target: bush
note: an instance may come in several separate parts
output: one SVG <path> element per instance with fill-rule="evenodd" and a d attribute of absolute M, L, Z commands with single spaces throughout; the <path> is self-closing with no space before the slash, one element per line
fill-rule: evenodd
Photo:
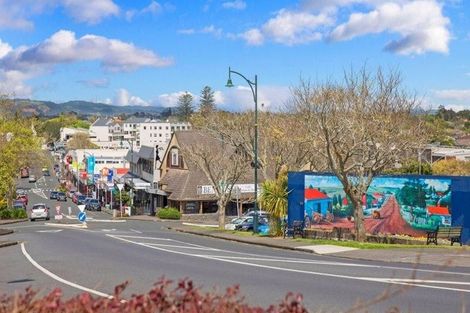
<path fill-rule="evenodd" d="M 86 313 L 90 312 L 99 313 L 111 312 L 118 313 L 149 313 L 153 312 L 166 313 L 182 313 L 186 312 L 193 313 L 236 313 L 308 313 L 302 302 L 302 297 L 298 295 L 288 294 L 280 304 L 270 306 L 267 310 L 260 307 L 253 307 L 245 303 L 240 294 L 238 286 L 229 288 L 222 294 L 211 292 L 204 293 L 194 286 L 191 280 L 182 280 L 174 288 L 171 281 L 162 279 L 146 294 L 134 295 L 129 299 L 122 301 L 121 294 L 126 287 L 127 283 L 115 287 L 114 295 L 111 299 L 100 297 L 93 297 L 88 293 L 84 293 L 68 300 L 62 300 L 62 291 L 57 288 L 43 298 L 37 296 L 37 292 L 29 288 L 22 294 L 15 294 L 10 296 L 0 295 L 0 313 L 15 312 L 31 313 L 36 312 L 77 313 Z"/>
<path fill-rule="evenodd" d="M 12 209 L 12 218 L 19 219 L 23 219 L 28 217 L 26 211 L 21 209 Z"/>
<path fill-rule="evenodd" d="M 9 209 L 3 208 L 5 209 L 0 210 L 0 219 L 11 219 L 12 217 L 12 211 L 13 210 Z"/>
<path fill-rule="evenodd" d="M 159 210 L 156 215 L 160 218 L 162 219 L 166 219 L 179 220 L 181 217 L 181 213 L 175 208 L 165 208 Z"/>

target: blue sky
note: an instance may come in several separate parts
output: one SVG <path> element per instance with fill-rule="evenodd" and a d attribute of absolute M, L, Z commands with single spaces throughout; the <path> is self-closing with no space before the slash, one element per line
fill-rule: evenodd
<path fill-rule="evenodd" d="M 300 77 L 318 81 L 341 79 L 344 69 L 359 68 L 365 64 L 370 68 L 398 69 L 403 73 L 405 87 L 421 96 L 426 107 L 442 104 L 457 110 L 470 107 L 470 4 L 462 0 L 437 1 L 433 0 L 275 0 L 194 0 L 188 1 L 114 0 L 0 0 L 0 93 L 18 97 L 61 102 L 75 99 L 104 102 L 119 105 L 149 105 L 174 106 L 181 92 L 188 91 L 197 97 L 205 84 L 215 89 L 218 107 L 236 110 L 252 108 L 251 93 L 242 79 L 233 77 L 237 88 L 225 89 L 228 65 L 252 79 L 257 73 L 259 82 L 259 98 L 266 108 L 276 108 L 289 98 L 289 88 L 298 84 Z"/>

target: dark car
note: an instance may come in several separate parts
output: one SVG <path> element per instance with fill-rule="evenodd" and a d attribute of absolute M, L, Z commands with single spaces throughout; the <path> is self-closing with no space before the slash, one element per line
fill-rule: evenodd
<path fill-rule="evenodd" d="M 86 204 L 85 201 L 88 198 L 84 195 L 78 195 L 76 198 L 76 202 L 74 202 L 78 205 Z"/>
<path fill-rule="evenodd" d="M 235 230 L 248 231 L 253 230 L 254 225 L 253 219 L 252 217 L 248 217 L 246 220 L 239 224 L 235 226 Z M 266 218 L 260 217 L 258 221 L 258 230 L 259 232 L 260 228 L 264 228 L 268 225 L 268 221 Z"/>
<path fill-rule="evenodd" d="M 67 197 L 65 193 L 66 192 L 58 192 L 57 195 L 57 199 L 58 201 L 62 201 L 67 202 Z"/>
<path fill-rule="evenodd" d="M 86 210 L 95 211 L 101 211 L 101 205 L 99 200 L 97 199 L 89 199 L 86 204 L 85 208 Z"/>
<path fill-rule="evenodd" d="M 51 191 L 50 194 L 50 199 L 57 199 L 58 191 Z"/>
<path fill-rule="evenodd" d="M 48 169 L 42 171 L 44 177 L 45 176 L 50 176 L 50 173 Z"/>
<path fill-rule="evenodd" d="M 22 209 L 26 210 L 26 206 L 24 202 L 20 200 L 15 200 L 13 203 L 13 208 L 16 209 Z"/>

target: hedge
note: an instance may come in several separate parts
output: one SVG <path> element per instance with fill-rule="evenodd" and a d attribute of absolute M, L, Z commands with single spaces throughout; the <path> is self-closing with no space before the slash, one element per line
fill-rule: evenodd
<path fill-rule="evenodd" d="M 20 219 L 27 218 L 27 214 L 25 210 L 19 209 L 1 209 L 0 212 L 0 219 Z"/>
<path fill-rule="evenodd" d="M 161 218 L 162 219 L 168 219 L 179 220 L 181 217 L 181 213 L 175 208 L 162 208 L 164 209 L 160 209 L 157 213 L 157 217 Z"/>
<path fill-rule="evenodd" d="M 266 309 L 248 305 L 240 294 L 238 286 L 227 288 L 225 293 L 219 294 L 215 292 L 203 292 L 194 286 L 191 280 L 182 280 L 173 287 L 173 282 L 161 278 L 147 294 L 134 295 L 128 299 L 124 300 L 120 297 L 128 282 L 115 287 L 113 298 L 94 297 L 88 293 L 83 293 L 68 300 L 62 299 L 62 291 L 57 288 L 44 297 L 38 297 L 38 293 L 28 287 L 25 292 L 13 295 L 0 295 L 0 313 L 8 313 L 12 312 L 23 313 L 44 313 L 48 312 L 61 313 L 103 313 L 107 312 L 120 313 L 222 313 L 304 313 L 308 312 L 302 303 L 302 296 L 289 293 L 280 304 L 272 305 Z"/>

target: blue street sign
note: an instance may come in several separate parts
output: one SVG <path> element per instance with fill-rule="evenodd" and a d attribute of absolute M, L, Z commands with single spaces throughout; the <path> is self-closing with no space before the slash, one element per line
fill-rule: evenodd
<path fill-rule="evenodd" d="M 112 182 L 113 180 L 113 173 L 114 175 L 113 169 L 109 169 L 108 172 L 107 180 L 108 182 Z"/>
<path fill-rule="evenodd" d="M 84 212 L 80 212 L 78 215 L 78 220 L 81 222 L 85 222 L 86 220 L 86 213 Z"/>

